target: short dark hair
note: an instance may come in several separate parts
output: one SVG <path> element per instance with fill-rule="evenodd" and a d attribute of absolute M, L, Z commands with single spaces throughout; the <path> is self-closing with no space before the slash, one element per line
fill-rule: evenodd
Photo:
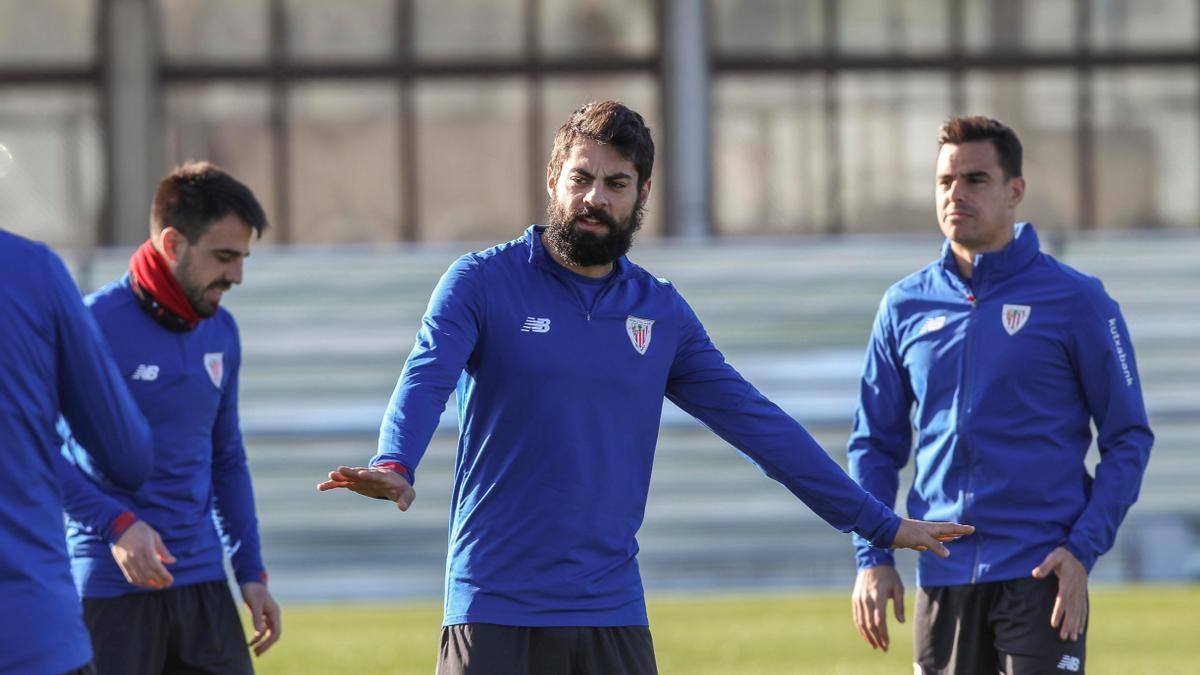
<path fill-rule="evenodd" d="M 1011 128 L 998 120 L 982 116 L 957 116 L 949 119 L 939 127 L 937 137 L 939 149 L 945 144 L 960 145 L 967 142 L 990 141 L 996 150 L 999 164 L 1006 179 L 1022 176 L 1023 151 L 1021 143 L 1016 134 Z"/>
<path fill-rule="evenodd" d="M 638 174 L 637 183 L 639 191 L 650 178 L 653 167 L 655 150 L 650 130 L 645 124 L 643 117 L 620 102 L 610 100 L 601 102 L 589 102 L 574 112 L 555 134 L 553 147 L 548 167 L 551 174 L 557 176 L 575 144 L 584 139 L 611 146 L 624 158 L 632 162 Z"/>
<path fill-rule="evenodd" d="M 170 226 L 181 232 L 190 243 L 194 243 L 205 234 L 212 224 L 232 213 L 254 230 L 259 238 L 268 225 L 265 212 L 251 190 L 220 167 L 205 161 L 183 163 L 166 175 L 158 185 L 153 198 L 150 222 L 151 233 L 155 234 Z"/>

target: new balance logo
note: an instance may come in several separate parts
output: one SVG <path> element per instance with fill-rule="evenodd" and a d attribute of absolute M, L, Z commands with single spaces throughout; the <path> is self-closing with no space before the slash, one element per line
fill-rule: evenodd
<path fill-rule="evenodd" d="M 139 364 L 130 378 L 133 380 L 152 381 L 157 379 L 159 372 L 159 366 L 155 365 Z"/>
<path fill-rule="evenodd" d="M 548 318 L 527 317 L 521 329 L 522 332 L 547 333 L 550 329 L 551 320 Z"/>
<path fill-rule="evenodd" d="M 1077 657 L 1069 655 L 1063 655 L 1055 668 L 1059 670 L 1064 670 L 1072 672 L 1079 672 L 1081 665 L 1081 660 Z"/>
<path fill-rule="evenodd" d="M 943 315 L 926 319 L 919 330 L 918 335 L 922 335 L 942 329 L 944 326 L 947 318 Z"/>

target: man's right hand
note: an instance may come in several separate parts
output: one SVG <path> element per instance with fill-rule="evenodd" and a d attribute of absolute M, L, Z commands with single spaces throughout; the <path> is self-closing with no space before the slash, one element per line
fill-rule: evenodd
<path fill-rule="evenodd" d="M 902 518 L 900 526 L 894 538 L 892 548 L 910 548 L 922 552 L 928 550 L 943 558 L 949 557 L 949 552 L 942 542 L 952 541 L 964 536 L 972 534 L 975 530 L 974 526 L 954 523 L 925 521 Z"/>
<path fill-rule="evenodd" d="M 127 529 L 111 547 L 112 554 L 119 568 L 130 583 L 141 588 L 154 589 L 163 589 L 173 584 L 173 577 L 164 565 L 177 562 L 166 548 L 158 532 L 144 521 L 138 520 Z"/>
<path fill-rule="evenodd" d="M 858 573 L 852 595 L 852 604 L 854 620 L 859 633 L 873 648 L 887 651 L 890 643 L 887 627 L 887 605 L 889 600 L 893 600 L 896 620 L 901 623 L 905 621 L 904 598 L 904 585 L 894 567 L 889 565 L 879 565 L 862 570 Z"/>
<path fill-rule="evenodd" d="M 401 511 L 407 511 L 415 498 L 415 490 L 402 475 L 390 469 L 342 466 L 328 474 L 330 479 L 317 485 L 318 490 L 325 491 L 341 488 L 345 488 L 363 496 L 387 499 L 394 502 Z"/>

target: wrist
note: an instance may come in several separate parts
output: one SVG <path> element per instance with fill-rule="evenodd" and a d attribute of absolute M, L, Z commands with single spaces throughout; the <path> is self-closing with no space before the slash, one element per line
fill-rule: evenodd
<path fill-rule="evenodd" d="M 133 525 L 139 520 L 132 511 L 127 510 L 118 515 L 112 522 L 109 527 L 109 541 L 114 543 Z"/>

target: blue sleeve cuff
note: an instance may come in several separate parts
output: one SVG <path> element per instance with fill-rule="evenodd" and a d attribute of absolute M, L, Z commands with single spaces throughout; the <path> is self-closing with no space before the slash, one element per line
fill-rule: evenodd
<path fill-rule="evenodd" d="M 1079 547 L 1072 542 L 1069 541 L 1063 546 L 1074 555 L 1085 568 L 1089 574 L 1097 561 L 1098 555 L 1083 552 Z"/>

